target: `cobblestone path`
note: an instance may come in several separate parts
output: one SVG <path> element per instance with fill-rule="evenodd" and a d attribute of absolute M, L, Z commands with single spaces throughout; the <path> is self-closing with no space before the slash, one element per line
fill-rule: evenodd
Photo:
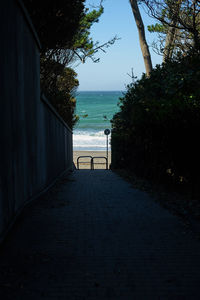
<path fill-rule="evenodd" d="M 200 242 L 190 233 L 186 232 L 184 227 L 179 220 L 157 204 L 145 193 L 134 189 L 126 182 L 118 176 L 110 171 L 100 170 L 76 170 L 69 178 L 65 177 L 49 192 L 31 205 L 21 216 L 12 232 L 2 246 L 0 252 L 0 299 L 26 300 L 55 299 L 79 300 L 102 299 L 120 299 L 124 300 L 151 299 L 200 299 L 199 277 L 200 273 Z"/>

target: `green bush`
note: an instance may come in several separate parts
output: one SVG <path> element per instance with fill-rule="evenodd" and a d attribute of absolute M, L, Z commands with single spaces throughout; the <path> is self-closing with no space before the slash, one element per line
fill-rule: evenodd
<path fill-rule="evenodd" d="M 148 79 L 144 74 L 141 79 L 131 84 L 127 87 L 127 91 L 120 100 L 120 112 L 114 115 L 112 122 L 112 158 L 113 156 L 112 167 L 118 167 L 129 168 L 137 174 L 148 178 L 170 179 L 177 182 L 184 181 L 193 182 L 200 178 L 199 174 L 200 162 L 200 147 L 198 139 L 200 128 L 200 57 L 192 55 L 170 62 L 156 66 Z"/>
<path fill-rule="evenodd" d="M 71 68 L 66 68 L 61 64 L 57 63 L 54 61 L 47 60 L 47 62 L 41 60 L 41 87 L 46 96 L 50 102 L 59 114 L 68 125 L 71 129 L 75 125 L 78 120 L 78 116 L 75 114 L 76 108 L 76 98 L 75 100 L 76 93 L 79 83 L 77 77 L 77 73 Z"/>

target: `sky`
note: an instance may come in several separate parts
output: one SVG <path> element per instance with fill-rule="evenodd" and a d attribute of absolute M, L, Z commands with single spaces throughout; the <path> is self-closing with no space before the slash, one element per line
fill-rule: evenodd
<path fill-rule="evenodd" d="M 99 63 L 93 63 L 89 58 L 84 64 L 80 63 L 79 65 L 74 67 L 76 72 L 78 73 L 79 87 L 79 91 L 102 91 L 125 90 L 126 85 L 131 82 L 130 76 L 132 68 L 134 75 L 139 79 L 145 71 L 142 54 L 140 49 L 138 33 L 137 29 L 130 5 L 129 0 L 103 0 L 104 12 L 100 18 L 99 23 L 94 24 L 91 30 L 91 36 L 94 41 L 98 41 L 102 44 L 117 35 L 120 40 L 117 40 L 110 48 L 106 49 L 106 53 L 101 52 L 96 55 L 96 57 L 101 59 Z M 145 27 L 147 41 L 149 45 L 151 45 L 152 41 L 156 39 L 156 35 L 148 32 L 147 30 L 147 26 L 156 22 L 146 14 L 143 9 L 140 9 Z M 154 53 L 150 46 L 150 53 L 151 52 L 153 66 L 162 62 L 162 57 Z M 101 0 L 86 0 L 86 4 L 87 8 L 91 4 L 97 6 Z"/>

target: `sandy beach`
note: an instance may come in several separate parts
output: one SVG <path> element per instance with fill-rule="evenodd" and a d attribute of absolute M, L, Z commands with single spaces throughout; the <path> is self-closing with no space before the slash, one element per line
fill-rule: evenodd
<path fill-rule="evenodd" d="M 73 160 L 76 167 L 77 167 L 77 159 L 79 156 L 83 156 L 102 157 L 106 157 L 106 151 L 74 151 L 73 154 Z M 91 163 L 91 158 L 89 157 L 87 158 L 80 158 L 79 161 L 79 168 L 82 169 L 90 169 L 91 167 L 90 161 Z M 95 158 L 94 161 L 94 169 L 106 169 L 106 160 L 103 158 Z M 109 151 L 108 154 L 108 168 L 109 168 L 111 161 L 111 151 Z"/>

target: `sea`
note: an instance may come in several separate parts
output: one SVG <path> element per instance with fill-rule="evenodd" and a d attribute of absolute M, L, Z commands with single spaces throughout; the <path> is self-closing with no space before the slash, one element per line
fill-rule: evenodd
<path fill-rule="evenodd" d="M 79 91 L 76 97 L 77 103 L 76 109 L 76 113 L 79 117 L 79 120 L 75 127 L 73 131 L 73 149 L 76 151 L 106 151 L 106 140 L 107 138 L 103 131 L 106 129 L 111 129 L 111 125 L 110 121 L 115 113 L 119 110 L 118 104 L 119 98 L 123 95 L 123 91 Z M 110 135 L 108 136 L 109 140 L 109 151 L 110 149 Z"/>

